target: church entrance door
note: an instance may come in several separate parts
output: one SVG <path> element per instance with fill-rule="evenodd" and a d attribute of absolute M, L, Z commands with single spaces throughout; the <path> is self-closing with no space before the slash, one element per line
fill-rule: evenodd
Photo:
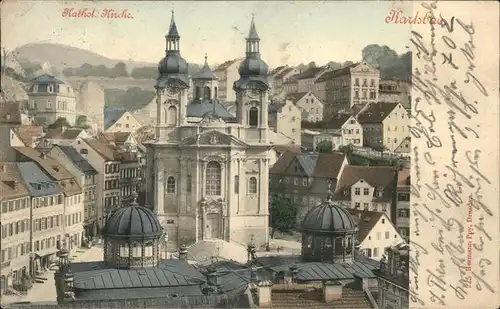
<path fill-rule="evenodd" d="M 220 215 L 219 214 L 211 213 L 212 214 L 207 214 L 206 231 L 206 237 L 204 238 L 208 239 L 219 238 L 219 219 Z"/>

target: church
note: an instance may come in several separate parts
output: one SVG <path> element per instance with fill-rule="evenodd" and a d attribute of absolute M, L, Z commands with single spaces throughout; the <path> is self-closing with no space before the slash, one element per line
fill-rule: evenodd
<path fill-rule="evenodd" d="M 236 113 L 233 117 L 218 100 L 218 79 L 208 66 L 206 55 L 204 67 L 195 75 L 188 77 L 188 65 L 181 55 L 180 46 L 180 36 L 173 14 L 166 40 L 166 54 L 158 66 L 159 74 L 156 84 L 156 139 L 147 145 L 147 168 L 146 172 L 147 204 L 152 205 L 163 227 L 168 233 L 168 250 L 176 251 L 180 245 L 188 245 L 202 240 L 219 239 L 246 245 L 251 242 L 258 246 L 265 245 L 268 240 L 268 194 L 269 168 L 272 146 L 269 140 L 270 131 L 268 127 L 268 92 L 270 87 L 267 80 L 268 66 L 261 58 L 259 48 L 260 40 L 253 17 L 251 22 L 249 34 L 246 40 L 246 56 L 239 69 L 240 78 L 232 85 L 236 95 Z M 187 101 L 190 83 L 193 88 L 193 100 Z"/>

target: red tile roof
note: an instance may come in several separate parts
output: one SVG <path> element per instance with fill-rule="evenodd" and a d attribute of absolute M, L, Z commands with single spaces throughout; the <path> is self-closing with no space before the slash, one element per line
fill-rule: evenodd
<path fill-rule="evenodd" d="M 351 116 L 347 114 L 342 114 L 338 113 L 332 117 L 328 120 L 313 123 L 307 122 L 302 122 L 301 127 L 303 129 L 341 129 L 342 127 Z"/>
<path fill-rule="evenodd" d="M 23 125 L 16 127 L 14 131 L 21 140 L 27 147 L 31 147 L 31 146 L 37 138 L 41 138 L 44 134 L 43 129 L 43 127 L 39 126 L 26 125 Z"/>
<path fill-rule="evenodd" d="M 47 130 L 49 131 L 45 134 L 44 138 L 51 139 L 66 139 L 71 140 L 77 138 L 80 134 L 80 133 L 85 130 L 78 128 L 64 128 L 60 127 L 62 128 L 53 129 Z"/>
<path fill-rule="evenodd" d="M 17 167 L 17 163 L 9 162 L 0 162 L 0 199 L 1 201 L 28 196 L 29 196 L 29 192 L 19 171 Z"/>
<path fill-rule="evenodd" d="M 299 80 L 302 79 L 308 79 L 316 77 L 320 72 L 326 68 L 326 66 L 322 66 L 324 67 L 315 67 L 306 69 L 304 72 L 298 74 L 296 78 Z"/>
<path fill-rule="evenodd" d="M 307 94 L 309 92 L 299 92 L 295 93 L 291 93 L 286 95 L 286 99 L 291 101 L 295 104 Z"/>
<path fill-rule="evenodd" d="M 105 161 L 120 161 L 121 157 L 119 153 L 117 152 L 116 147 L 110 144 L 104 143 L 98 140 L 94 139 L 84 139 L 85 142 L 93 149 L 99 154 L 102 156 Z"/>
<path fill-rule="evenodd" d="M 271 174 L 285 174 L 287 169 L 298 156 L 309 156 L 314 157 L 313 160 L 303 161 L 315 165 L 303 168 L 312 168 L 312 176 L 315 177 L 337 179 L 340 170 L 345 158 L 345 154 L 341 153 L 320 153 L 308 154 L 296 153 L 286 150 L 273 166 L 270 171 Z"/>

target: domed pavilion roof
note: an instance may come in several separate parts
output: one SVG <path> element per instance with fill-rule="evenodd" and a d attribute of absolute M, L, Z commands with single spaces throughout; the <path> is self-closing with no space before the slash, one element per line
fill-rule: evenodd
<path fill-rule="evenodd" d="M 147 208 L 138 205 L 134 200 L 130 205 L 118 209 L 113 212 L 107 220 L 102 232 L 105 237 L 112 238 L 153 239 L 163 236 L 164 230 L 155 214 Z"/>
<path fill-rule="evenodd" d="M 302 230 L 306 232 L 322 234 L 349 233 L 355 232 L 357 229 L 354 219 L 345 208 L 332 200 L 330 195 L 328 199 L 309 211 L 304 218 L 302 225 Z"/>

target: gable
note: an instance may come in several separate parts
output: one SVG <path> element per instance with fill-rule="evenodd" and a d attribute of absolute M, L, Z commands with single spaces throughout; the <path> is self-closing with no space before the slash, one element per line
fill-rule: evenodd
<path fill-rule="evenodd" d="M 11 133 L 10 146 L 13 147 L 22 147 L 26 146 L 29 147 L 33 146 L 31 144 L 27 145 L 22 141 L 18 135 L 18 133 L 11 129 Z"/>
<path fill-rule="evenodd" d="M 377 69 L 368 62 L 367 61 L 363 61 L 356 66 L 351 68 L 351 72 L 357 72 L 355 73 L 366 72 L 372 72 L 374 73 L 378 71 Z"/>
<path fill-rule="evenodd" d="M 352 185 L 352 187 L 361 188 L 368 188 L 366 187 L 372 188 L 376 188 L 376 186 L 371 185 L 369 182 L 363 179 L 360 179 Z"/>
<path fill-rule="evenodd" d="M 357 120 L 355 117 L 351 116 L 345 120 L 341 127 L 348 126 L 356 126 L 361 127 L 361 125 Z"/>
<path fill-rule="evenodd" d="M 371 238 L 371 240 L 376 240 L 376 235 L 378 231 L 382 233 L 380 241 L 393 241 L 399 237 L 394 238 L 394 235 L 398 235 L 401 240 L 402 238 L 397 229 L 393 223 L 386 214 L 381 214 L 374 223 L 366 223 L 365 231 L 361 234 L 362 238 L 360 237 L 359 242 L 362 247 L 364 240 Z M 391 235 L 389 239 L 385 239 L 384 232 L 388 231 Z M 360 219 L 363 220 L 363 218 Z"/>
<path fill-rule="evenodd" d="M 197 135 L 186 138 L 182 141 L 180 145 L 181 147 L 198 146 L 208 146 L 215 147 L 220 146 L 243 147 L 248 147 L 248 144 L 233 136 L 216 130 L 210 130 Z"/>

